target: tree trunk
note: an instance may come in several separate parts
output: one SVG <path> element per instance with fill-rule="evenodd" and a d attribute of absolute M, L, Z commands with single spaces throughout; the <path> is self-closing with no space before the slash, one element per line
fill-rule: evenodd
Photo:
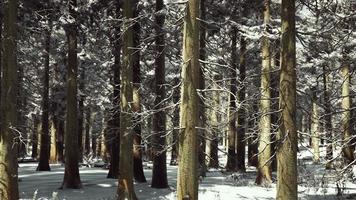
<path fill-rule="evenodd" d="M 237 30 L 234 26 L 232 29 L 231 57 L 232 61 L 231 67 L 232 66 L 230 78 L 231 78 L 230 85 L 229 105 L 228 116 L 228 150 L 227 159 L 226 170 L 229 171 L 235 171 L 237 166 L 237 160 L 235 148 L 236 144 L 236 131 L 237 133 L 236 124 L 236 108 L 237 110 L 236 104 L 237 82 L 237 51 L 236 47 L 237 43 Z"/>
<path fill-rule="evenodd" d="M 34 114 L 33 115 L 33 129 L 31 142 L 32 144 L 32 152 L 31 156 L 33 159 L 37 159 L 38 155 L 38 137 L 39 133 L 41 130 L 41 125 L 38 115 Z"/>
<path fill-rule="evenodd" d="M 156 0 L 156 14 L 155 18 L 156 24 L 156 36 L 155 40 L 156 48 L 155 73 L 155 78 L 156 82 L 155 89 L 156 96 L 155 103 L 155 112 L 153 116 L 153 169 L 152 182 L 151 187 L 156 188 L 167 188 L 168 186 L 167 174 L 166 161 L 166 136 L 166 117 L 164 108 L 166 104 L 165 101 L 165 33 L 163 30 L 165 20 L 165 16 L 163 11 L 164 5 L 163 0 Z"/>
<path fill-rule="evenodd" d="M 84 123 L 84 104 L 85 98 L 83 92 L 84 94 L 85 70 L 83 64 L 80 71 L 79 88 L 79 92 L 80 90 L 78 97 L 79 97 L 78 106 L 78 138 L 79 156 L 79 162 L 83 162 L 83 141 Z"/>
<path fill-rule="evenodd" d="M 270 26 L 270 0 L 264 0 L 264 9 L 263 13 L 264 17 L 264 35 L 262 39 L 262 65 L 261 86 L 261 90 L 260 109 L 261 115 L 259 125 L 260 132 L 259 136 L 258 157 L 258 173 L 257 177 L 256 182 L 259 185 L 265 184 L 269 185 L 272 181 L 272 177 L 270 164 L 271 150 L 271 118 L 270 114 L 271 110 L 271 100 L 270 82 L 271 64 L 270 45 L 270 41 L 268 37 Z"/>
<path fill-rule="evenodd" d="M 278 136 L 279 145 L 277 151 L 277 160 L 278 164 L 277 173 L 277 200 L 298 200 L 297 185 L 297 145 L 298 145 L 296 124 L 296 47 L 295 49 L 296 44 L 295 15 L 295 0 L 282 0 L 282 20 L 281 61 L 280 84 L 280 101 L 281 119 Z"/>
<path fill-rule="evenodd" d="M 140 93 L 141 77 L 140 70 L 140 33 L 140 26 L 139 22 L 135 22 L 133 26 L 133 47 L 135 52 L 132 57 L 133 67 L 133 106 L 132 104 L 134 115 L 133 119 L 134 123 L 134 127 L 133 150 L 133 155 L 134 177 L 137 182 L 146 182 L 146 180 L 143 169 L 142 157 L 143 151 L 142 147 L 141 128 L 141 100 Z M 139 11 L 137 7 L 135 7 L 134 12 L 134 17 L 139 17 Z"/>
<path fill-rule="evenodd" d="M 89 105 L 86 110 L 85 117 L 85 139 L 84 150 L 84 154 L 87 156 L 89 156 L 91 150 L 90 149 L 90 137 L 91 133 L 90 135 L 91 127 L 91 113 Z"/>
<path fill-rule="evenodd" d="M 61 188 L 68 188 L 77 189 L 82 187 L 81 183 L 78 166 L 79 158 L 78 135 L 77 128 L 78 124 L 77 99 L 77 72 L 78 68 L 77 63 L 77 28 L 75 23 L 69 25 L 67 32 L 68 46 L 68 54 L 67 77 L 67 92 L 66 96 L 67 100 L 66 107 L 66 119 L 65 144 L 65 170 L 63 182 Z M 77 0 L 69 0 L 69 11 L 70 17 L 76 21 L 77 15 L 76 11 L 77 5 Z"/>
<path fill-rule="evenodd" d="M 333 167 L 333 162 L 332 164 L 333 156 L 333 143 L 332 122 L 331 104 L 330 97 L 330 80 L 329 71 L 325 65 L 323 67 L 323 75 L 324 95 L 324 106 L 325 114 L 324 112 L 325 120 L 326 143 L 327 144 L 326 151 L 326 169 L 332 169 Z"/>
<path fill-rule="evenodd" d="M 245 161 L 245 125 L 246 122 L 245 117 L 245 104 L 246 88 L 245 84 L 246 74 L 246 66 L 245 68 L 246 60 L 245 56 L 246 52 L 246 41 L 244 37 L 245 36 L 241 36 L 240 41 L 240 55 L 239 68 L 240 74 L 239 79 L 240 87 L 238 93 L 238 100 L 240 104 L 240 106 L 237 113 L 237 123 L 238 121 L 237 130 L 236 147 L 237 163 L 236 167 L 238 171 L 246 172 Z"/>
<path fill-rule="evenodd" d="M 57 127 L 58 132 L 57 139 L 58 137 L 57 143 L 57 147 L 58 161 L 63 163 L 65 159 L 64 156 L 64 134 L 65 130 L 64 124 L 64 120 L 60 119 L 58 119 L 58 129 Z"/>
<path fill-rule="evenodd" d="M 114 73 L 113 80 L 113 97 L 112 104 L 113 102 L 112 118 L 110 119 L 111 123 L 109 128 L 112 135 L 111 136 L 110 155 L 111 153 L 110 162 L 110 166 L 107 178 L 118 178 L 119 169 L 120 143 L 120 79 L 121 57 L 121 41 L 119 37 L 121 32 L 120 28 L 118 23 L 117 26 L 114 30 L 116 35 L 114 38 L 114 58 L 113 75 Z M 116 17 L 119 17 L 121 13 L 120 11 L 121 7 L 119 0 L 115 2 L 116 13 Z"/>
<path fill-rule="evenodd" d="M 312 97 L 312 107 L 311 126 L 311 140 L 313 152 L 313 159 L 314 163 L 319 163 L 320 159 L 320 155 L 319 146 L 320 142 L 319 129 L 319 117 L 318 110 L 317 99 L 316 88 L 313 88 L 312 91 L 313 92 Z"/>
<path fill-rule="evenodd" d="M 44 61 L 45 59 L 44 68 L 43 85 L 42 114 L 42 119 L 41 144 L 40 142 L 41 147 L 40 152 L 39 163 L 37 169 L 37 171 L 50 171 L 49 160 L 50 150 L 50 146 L 49 123 L 49 79 L 50 51 L 51 34 L 52 24 L 51 19 L 47 16 L 48 27 L 46 27 L 45 34 L 45 48 Z"/>
<path fill-rule="evenodd" d="M 50 128 L 51 132 L 50 137 L 50 149 L 49 162 L 52 163 L 57 163 L 58 161 L 58 155 L 57 150 L 58 150 L 57 146 L 58 130 L 58 121 L 55 116 L 52 115 L 50 122 Z"/>
<path fill-rule="evenodd" d="M 196 128 L 199 124 L 199 112 L 198 108 L 199 104 L 199 99 L 197 91 L 199 87 L 199 75 L 200 71 L 199 62 L 199 28 L 200 30 L 199 21 L 199 0 L 189 0 L 187 3 L 186 15 L 184 19 L 183 42 L 183 61 L 181 94 L 180 117 L 180 125 L 181 131 L 179 139 L 179 153 L 178 180 L 177 189 L 178 199 L 188 198 L 190 200 L 198 200 L 198 176 L 197 172 L 198 166 L 198 132 Z"/>
<path fill-rule="evenodd" d="M 343 156 L 346 160 L 347 164 L 353 162 L 355 158 L 354 155 L 354 144 L 352 144 L 352 137 L 350 122 L 351 116 L 350 107 L 351 103 L 350 94 L 350 72 L 348 63 L 344 62 L 342 67 L 341 69 L 341 73 L 343 78 L 342 85 L 342 105 L 341 103 L 342 111 L 342 127 L 343 135 L 342 133 L 343 144 L 342 153 L 343 151 Z M 347 56 L 344 56 L 344 61 L 346 61 L 345 57 Z"/>
<path fill-rule="evenodd" d="M 13 144 L 17 134 L 13 130 L 17 125 L 17 114 L 18 112 L 16 102 L 17 104 L 17 81 L 18 71 L 17 60 L 17 53 L 16 49 L 17 43 L 17 30 L 16 26 L 17 12 L 17 0 L 8 0 L 2 5 L 4 9 L 4 35 L 2 44 L 3 54 L 3 60 L 1 86 L 2 86 L 1 107 L 1 117 L 2 123 L 1 123 L 0 146 L 0 175 L 1 173 L 0 182 L 0 199 L 5 200 L 15 200 L 19 199 L 18 184 L 18 174 L 17 151 L 17 145 Z"/>
<path fill-rule="evenodd" d="M 179 106 L 175 106 L 174 108 L 173 115 L 173 136 L 172 143 L 171 158 L 170 165 L 178 165 L 178 153 L 179 147 L 178 143 L 179 129 Z M 174 105 L 178 104 L 180 97 L 179 88 L 177 87 L 179 84 L 179 78 L 175 78 L 173 81 L 174 86 L 173 91 L 173 101 Z"/>
<path fill-rule="evenodd" d="M 219 128 L 220 118 L 219 114 L 220 102 L 220 93 L 218 90 L 218 83 L 214 82 L 213 85 L 213 92 L 212 97 L 213 95 L 212 105 L 210 113 L 211 127 L 211 133 L 209 139 L 207 140 L 208 154 L 208 162 L 207 166 L 211 168 L 219 168 L 218 152 L 219 132 Z M 216 75 L 213 80 L 218 82 L 220 77 Z"/>
<path fill-rule="evenodd" d="M 133 28 L 131 24 L 134 16 L 133 13 L 135 3 L 132 4 L 131 0 L 124 0 L 123 9 L 123 15 L 124 19 L 123 26 L 123 30 L 125 30 L 123 34 L 123 64 L 121 70 L 120 104 L 121 111 L 120 114 L 120 150 L 119 173 L 118 183 L 117 200 L 124 200 L 126 199 L 133 200 L 137 199 L 134 188 L 133 181 L 133 130 L 131 130 L 132 125 L 132 116 L 131 114 L 132 110 L 130 104 L 133 100 L 133 88 L 132 84 L 133 70 L 133 60 L 132 56 L 134 52 L 132 48 L 133 48 L 134 44 L 133 37 Z"/>

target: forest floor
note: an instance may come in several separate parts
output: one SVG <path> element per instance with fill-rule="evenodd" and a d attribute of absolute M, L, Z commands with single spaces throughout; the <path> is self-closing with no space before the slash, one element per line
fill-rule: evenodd
<path fill-rule="evenodd" d="M 52 199 L 53 193 L 60 199 L 73 200 L 102 200 L 113 199 L 117 189 L 117 179 L 106 179 L 107 169 L 97 168 L 81 167 L 80 172 L 83 188 L 75 190 L 62 190 L 58 189 L 61 184 L 64 172 L 64 166 L 58 165 L 51 165 L 51 172 L 36 172 L 37 163 L 21 163 L 19 170 L 20 183 L 19 183 L 21 199 L 39 199 L 43 200 L 48 199 Z M 298 153 L 299 163 L 298 169 L 299 173 L 299 195 L 300 199 L 316 200 L 327 199 L 325 200 L 338 199 L 356 199 L 356 182 L 352 170 L 347 171 L 341 175 L 335 170 L 326 171 L 322 165 L 313 164 L 311 160 L 311 153 L 304 149 L 302 153 Z M 206 177 L 200 181 L 199 190 L 199 199 L 210 200 L 264 200 L 275 199 L 276 189 L 276 184 L 274 183 L 270 186 L 255 186 L 256 169 L 253 167 L 249 167 L 246 173 L 239 173 L 229 174 L 218 169 L 209 170 Z M 176 199 L 175 195 L 177 175 L 177 166 L 167 166 L 170 189 L 154 189 L 150 187 L 152 172 L 151 165 L 146 163 L 145 172 L 147 183 L 135 183 L 135 188 L 138 198 L 144 200 L 152 200 L 161 199 L 171 200 Z M 223 161 L 225 156 L 221 156 L 221 161 Z M 336 195 L 339 193 L 343 195 Z"/>

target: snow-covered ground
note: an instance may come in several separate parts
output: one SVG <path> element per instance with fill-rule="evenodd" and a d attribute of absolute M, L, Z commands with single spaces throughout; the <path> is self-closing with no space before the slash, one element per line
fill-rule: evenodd
<path fill-rule="evenodd" d="M 51 199 L 54 192 L 58 195 L 59 199 L 74 200 L 100 200 L 113 199 L 117 188 L 117 179 L 106 179 L 107 170 L 99 168 L 80 168 L 80 172 L 83 188 L 76 190 L 59 190 L 62 180 L 64 172 L 64 167 L 60 165 L 51 165 L 52 172 L 35 172 L 37 163 L 25 163 L 20 165 L 19 172 L 20 180 L 19 184 L 20 190 L 20 195 L 22 199 Z M 211 170 L 207 173 L 207 177 L 202 180 L 199 187 L 199 199 L 208 200 L 237 200 L 241 199 L 246 200 L 260 200 L 275 199 L 276 189 L 275 183 L 268 187 L 261 187 L 254 184 L 256 173 L 256 169 L 252 167 L 242 174 L 228 174 L 219 170 Z M 335 171 L 325 171 L 323 165 L 317 165 L 312 163 L 311 158 L 311 152 L 305 150 L 298 155 L 299 159 L 299 195 L 300 199 L 318 200 L 325 199 L 329 200 L 334 199 L 356 199 L 356 185 L 353 181 L 352 173 L 349 173 L 348 181 L 337 180 L 341 176 Z M 139 199 L 145 200 L 168 199 L 166 200 L 176 199 L 175 194 L 177 175 L 177 167 L 167 165 L 170 189 L 154 189 L 150 187 L 150 183 L 152 174 L 152 169 L 145 167 L 145 174 L 147 179 L 147 183 L 135 183 L 135 187 L 136 193 Z M 343 194 L 343 196 L 337 196 L 338 186 Z M 224 161 L 223 155 L 220 160 Z"/>

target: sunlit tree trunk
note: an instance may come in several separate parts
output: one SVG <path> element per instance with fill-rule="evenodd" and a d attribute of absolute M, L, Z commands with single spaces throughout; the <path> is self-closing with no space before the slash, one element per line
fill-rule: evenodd
<path fill-rule="evenodd" d="M 164 108 L 166 104 L 165 101 L 165 40 L 165 33 L 163 29 L 164 28 L 165 16 L 163 9 L 164 9 L 164 0 L 156 0 L 156 14 L 155 18 L 156 24 L 156 42 L 155 40 L 156 48 L 155 73 L 155 79 L 156 83 L 155 88 L 156 97 L 155 102 L 155 113 L 153 116 L 153 157 L 153 171 L 152 182 L 151 187 L 156 188 L 164 188 L 168 187 L 167 173 L 166 164 L 166 149 L 165 151 L 166 143 L 166 117 Z"/>
<path fill-rule="evenodd" d="M 199 124 L 199 113 L 198 109 L 199 103 L 199 99 L 197 91 L 199 87 L 199 75 L 200 71 L 199 62 L 199 31 L 200 27 L 198 17 L 199 19 L 199 12 L 200 0 L 189 0 L 187 3 L 187 7 L 186 14 L 184 18 L 183 43 L 183 62 L 181 78 L 182 78 L 180 113 L 180 127 L 181 131 L 179 137 L 179 156 L 177 192 L 178 199 L 181 200 L 185 198 L 191 200 L 198 200 L 198 176 L 197 172 L 198 166 L 198 132 L 196 128 Z"/>
<path fill-rule="evenodd" d="M 295 11 L 295 0 L 282 0 L 282 12 L 281 17 L 282 21 L 281 56 L 280 89 L 280 97 L 279 106 L 281 111 L 281 115 L 278 135 L 277 160 L 278 164 L 277 171 L 277 193 L 276 200 L 298 200 L 297 183 L 298 174 L 297 169 L 297 146 L 298 142 L 297 138 L 296 117 L 296 46 Z"/>
<path fill-rule="evenodd" d="M 342 109 L 342 127 L 343 149 L 342 147 L 343 156 L 347 161 L 347 163 L 350 163 L 354 161 L 354 144 L 351 143 L 352 141 L 351 125 L 350 121 L 351 117 L 350 107 L 351 103 L 350 94 L 350 72 L 348 63 L 344 62 L 342 67 L 341 70 L 341 74 L 343 79 L 342 84 L 342 101 L 341 105 Z"/>
<path fill-rule="evenodd" d="M 312 101 L 312 107 L 311 126 L 311 135 L 312 139 L 311 140 L 313 152 L 313 160 L 315 163 L 319 163 L 320 159 L 320 152 L 319 147 L 320 143 L 319 126 L 319 116 L 317 100 L 316 88 L 313 88 Z"/>
<path fill-rule="evenodd" d="M 123 26 L 123 63 L 121 67 L 121 71 L 120 102 L 120 106 L 121 110 L 120 115 L 120 150 L 119 173 L 118 183 L 117 198 L 119 200 L 127 200 L 125 199 L 133 200 L 137 199 L 134 188 L 133 181 L 133 144 L 132 115 L 131 116 L 132 110 L 130 104 L 133 100 L 133 87 L 132 83 L 133 71 L 133 63 L 132 56 L 134 52 L 132 48 L 134 47 L 132 21 L 134 16 L 133 12 L 134 8 L 132 7 L 136 4 L 132 4 L 131 0 L 124 0 L 123 5 L 123 15 L 124 19 Z"/>
<path fill-rule="evenodd" d="M 260 110 L 261 116 L 259 124 L 259 142 L 258 153 L 258 173 L 256 181 L 257 184 L 270 184 L 272 181 L 270 162 L 271 152 L 271 118 L 270 114 L 271 110 L 271 100 L 270 81 L 271 65 L 270 42 L 268 35 L 270 31 L 270 0 L 264 0 L 264 8 L 263 12 L 264 16 L 264 35 L 262 38 L 262 66 L 261 85 L 261 89 Z"/>
<path fill-rule="evenodd" d="M 77 129 L 78 125 L 77 98 L 77 73 L 78 69 L 77 60 L 77 28 L 75 23 L 73 23 L 68 25 L 67 35 L 68 43 L 68 53 L 67 76 L 67 89 L 66 96 L 67 100 L 66 107 L 66 130 L 64 135 L 65 151 L 65 170 L 63 182 L 61 188 L 68 188 L 77 189 L 82 187 L 79 172 L 79 168 L 78 164 L 79 160 L 78 134 Z M 77 17 L 76 9 L 77 9 L 77 0 L 69 0 L 69 11 L 70 17 L 76 21 Z"/>
<path fill-rule="evenodd" d="M 1 95 L 1 121 L 0 144 L 0 200 L 15 200 L 19 199 L 18 182 L 17 145 L 13 143 L 17 135 L 15 130 L 17 125 L 17 116 L 18 112 L 16 102 L 17 104 L 17 79 L 18 75 L 17 56 L 17 27 L 16 23 L 17 19 L 17 0 L 9 0 L 3 3 L 2 8 L 4 8 L 4 36 L 2 42 L 3 55 L 2 62 L 2 74 L 3 76 L 1 80 L 2 91 Z"/>

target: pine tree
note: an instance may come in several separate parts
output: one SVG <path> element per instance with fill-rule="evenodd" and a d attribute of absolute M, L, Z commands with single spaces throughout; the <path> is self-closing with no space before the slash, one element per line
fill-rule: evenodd
<path fill-rule="evenodd" d="M 198 126 L 199 116 L 198 108 L 199 104 L 199 98 L 196 90 L 199 88 L 199 75 L 200 71 L 199 62 L 199 31 L 200 27 L 198 17 L 199 19 L 199 12 L 200 0 L 189 0 L 187 3 L 187 12 L 184 18 L 183 43 L 183 60 L 181 93 L 180 116 L 180 124 L 181 132 L 179 138 L 179 158 L 177 191 L 178 199 L 186 198 L 190 200 L 198 200 L 198 176 L 197 172 L 198 166 L 198 132 L 196 128 Z"/>
<path fill-rule="evenodd" d="M 280 98 L 279 105 L 281 112 L 281 123 L 279 127 L 278 139 L 279 143 L 277 148 L 277 163 L 278 161 L 277 176 L 278 180 L 277 185 L 277 200 L 298 200 L 297 181 L 297 146 L 298 142 L 297 138 L 296 117 L 296 46 L 295 11 L 295 0 L 282 0 L 282 14 L 281 12 L 282 22 L 281 57 L 280 86 Z"/>
<path fill-rule="evenodd" d="M 3 31 L 4 36 L 2 42 L 3 55 L 2 60 L 2 65 L 1 94 L 1 121 L 0 144 L 0 189 L 0 200 L 15 200 L 19 199 L 18 182 L 17 145 L 13 143 L 16 137 L 17 116 L 18 112 L 17 107 L 17 80 L 18 74 L 17 57 L 17 53 L 16 49 L 17 45 L 17 27 L 16 23 L 17 19 L 17 8 L 18 4 L 17 0 L 9 0 L 3 3 L 4 13 L 4 33 Z"/>

